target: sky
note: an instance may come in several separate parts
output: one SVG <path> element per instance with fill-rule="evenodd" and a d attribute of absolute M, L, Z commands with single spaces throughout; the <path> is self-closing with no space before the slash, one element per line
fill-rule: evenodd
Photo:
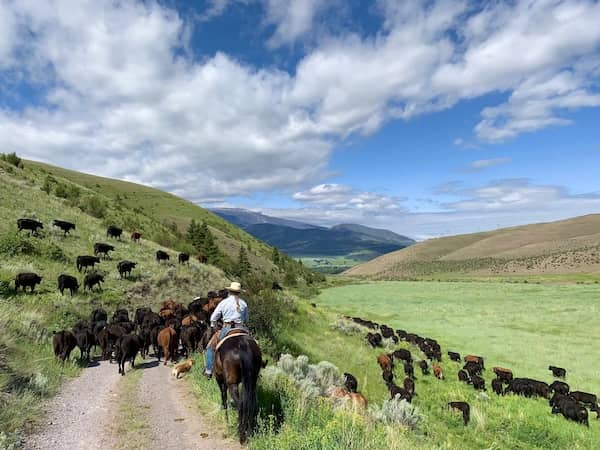
<path fill-rule="evenodd" d="M 419 239 L 471 232 L 600 212 L 600 2 L 589 0 L 521 0 L 478 2 L 455 0 L 400 1 L 390 0 L 198 0 L 194 1 L 0 0 L 0 150 L 79 171 L 155 186 L 206 207 L 241 207 L 280 217 L 324 225 L 352 222 L 391 230 Z"/>

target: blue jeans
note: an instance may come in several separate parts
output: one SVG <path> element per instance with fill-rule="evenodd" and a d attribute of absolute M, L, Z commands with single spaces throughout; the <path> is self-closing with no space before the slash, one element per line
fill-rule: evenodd
<path fill-rule="evenodd" d="M 208 344 L 205 354 L 206 358 L 205 365 L 205 373 L 212 374 L 213 367 L 214 363 L 214 350 L 212 346 Z M 220 330 L 219 340 L 223 339 L 232 328 L 229 326 L 225 326 Z"/>

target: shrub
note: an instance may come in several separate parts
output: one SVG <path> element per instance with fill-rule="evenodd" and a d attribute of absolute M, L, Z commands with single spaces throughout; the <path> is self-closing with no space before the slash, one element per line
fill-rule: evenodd
<path fill-rule="evenodd" d="M 353 321 L 342 318 L 338 318 L 331 326 L 332 329 L 339 331 L 346 335 L 361 334 L 364 332 L 363 327 Z"/>
<path fill-rule="evenodd" d="M 6 154 L 4 154 L 4 153 L 0 155 L 0 159 L 19 168 L 23 168 L 24 166 L 21 158 L 17 156 L 18 155 L 14 152 Z"/>
<path fill-rule="evenodd" d="M 60 247 L 54 243 L 49 243 L 43 250 L 43 255 L 52 260 L 59 262 L 67 262 L 68 259 L 61 247 Z"/>
<path fill-rule="evenodd" d="M 418 409 L 410 403 L 403 399 L 401 401 L 398 393 L 394 399 L 384 401 L 381 409 L 376 410 L 372 413 L 375 420 L 388 424 L 400 424 L 405 426 L 414 430 L 422 420 L 422 416 L 418 413 Z"/>
<path fill-rule="evenodd" d="M 106 210 L 107 208 L 105 203 L 99 196 L 93 195 L 84 199 L 80 204 L 80 208 L 85 212 L 97 218 L 103 218 L 106 214 Z"/>
<path fill-rule="evenodd" d="M 0 253 L 8 257 L 12 257 L 20 255 L 39 255 L 39 250 L 32 240 L 15 232 L 4 235 L 0 239 Z"/>

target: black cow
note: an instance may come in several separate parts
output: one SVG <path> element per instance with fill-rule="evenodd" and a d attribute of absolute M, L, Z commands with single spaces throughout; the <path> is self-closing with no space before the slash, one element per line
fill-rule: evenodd
<path fill-rule="evenodd" d="M 405 400 L 411 404 L 414 393 L 409 392 L 407 389 L 401 388 L 393 383 L 391 382 L 386 384 L 390 393 L 390 398 L 393 399 L 399 396 L 399 400 Z"/>
<path fill-rule="evenodd" d="M 106 322 L 108 318 L 107 314 L 105 310 L 101 308 L 98 308 L 93 310 L 90 316 L 90 321 L 91 323 L 102 322 L 102 321 Z"/>
<path fill-rule="evenodd" d="M 414 394 L 415 390 L 415 385 L 414 380 L 408 377 L 406 379 L 405 377 L 403 384 L 405 389 L 412 394 Z"/>
<path fill-rule="evenodd" d="M 559 378 L 565 378 L 566 376 L 566 370 L 563 368 L 554 366 L 550 366 L 549 365 L 548 370 L 552 371 L 553 376 Z"/>
<path fill-rule="evenodd" d="M 377 333 L 371 333 L 369 332 L 366 337 L 366 338 L 368 342 L 373 348 L 380 347 L 382 346 L 382 338 L 381 334 Z"/>
<path fill-rule="evenodd" d="M 136 309 L 134 316 L 134 323 L 140 327 L 143 325 L 145 315 L 152 312 L 150 307 L 141 307 Z"/>
<path fill-rule="evenodd" d="M 84 256 L 77 256 L 76 261 L 76 267 L 80 273 L 83 267 L 87 272 L 87 267 L 91 266 L 93 270 L 93 267 L 94 269 L 96 263 L 100 263 L 100 259 L 98 257 L 94 256 L 82 255 Z"/>
<path fill-rule="evenodd" d="M 29 234 L 37 234 L 37 229 L 43 229 L 43 223 L 33 219 L 22 218 L 17 220 L 18 232 L 24 230 L 28 230 L 32 233 Z"/>
<path fill-rule="evenodd" d="M 492 380 L 491 385 L 494 392 L 498 395 L 503 395 L 503 382 L 500 378 L 496 378 Z"/>
<path fill-rule="evenodd" d="M 473 386 L 476 390 L 486 390 L 485 385 L 485 379 L 478 375 L 473 375 L 471 378 L 471 382 Z"/>
<path fill-rule="evenodd" d="M 568 384 L 567 383 L 556 380 L 548 386 L 552 390 L 556 393 L 563 395 L 568 395 L 570 390 L 570 388 Z"/>
<path fill-rule="evenodd" d="M 459 370 L 457 375 L 459 381 L 467 383 L 470 383 L 470 379 L 468 373 L 464 370 Z"/>
<path fill-rule="evenodd" d="M 104 277 L 102 274 L 95 272 L 87 274 L 84 278 L 84 291 L 88 289 L 92 291 L 94 286 L 98 284 L 99 290 L 103 290 L 102 289 L 101 283 L 104 282 Z"/>
<path fill-rule="evenodd" d="M 272 284 L 272 288 L 270 289 L 275 290 L 282 291 L 283 289 L 279 283 L 277 282 L 273 282 Z"/>
<path fill-rule="evenodd" d="M 77 344 L 77 346 L 80 350 L 80 360 L 83 360 L 85 354 L 86 359 L 89 360 L 90 358 L 90 351 L 94 341 L 94 337 L 88 328 L 80 328 L 73 331 Z"/>
<path fill-rule="evenodd" d="M 430 373 L 428 364 L 426 360 L 422 360 L 418 363 L 423 375 L 427 375 Z"/>
<path fill-rule="evenodd" d="M 404 365 L 404 371 L 407 377 L 413 378 L 414 380 L 414 368 L 412 362 L 405 362 Z"/>
<path fill-rule="evenodd" d="M 54 220 L 53 221 L 53 226 L 60 228 L 64 233 L 65 237 L 70 231 L 70 230 L 74 230 L 76 228 L 75 224 L 70 222 L 56 219 Z"/>
<path fill-rule="evenodd" d="M 15 280 L 15 292 L 21 287 L 23 288 L 23 292 L 26 292 L 26 287 L 30 287 L 32 294 L 36 285 L 41 283 L 42 277 L 34 273 L 28 272 L 23 272 L 16 275 Z"/>
<path fill-rule="evenodd" d="M 475 375 L 481 375 L 483 369 L 482 369 L 481 365 L 473 361 L 469 361 L 463 366 L 463 370 L 465 370 L 471 377 Z"/>
<path fill-rule="evenodd" d="M 513 393 L 527 397 L 540 396 L 548 399 L 550 392 L 550 387 L 544 382 L 527 378 L 513 378 L 504 391 L 506 393 L 513 392 Z"/>
<path fill-rule="evenodd" d="M 123 260 L 124 261 L 120 261 L 117 265 L 117 268 L 122 279 L 125 274 L 126 278 L 131 276 L 131 271 L 136 267 L 137 263 L 131 261 Z"/>
<path fill-rule="evenodd" d="M 115 346 L 115 354 L 119 367 L 119 372 L 123 377 L 125 374 L 125 362 L 129 360 L 132 368 L 135 368 L 134 362 L 135 358 L 141 347 L 141 340 L 136 334 L 126 334 L 117 339 Z"/>
<path fill-rule="evenodd" d="M 459 362 L 461 361 L 461 357 L 459 353 L 450 351 L 447 352 L 447 353 L 450 359 L 450 360 Z"/>
<path fill-rule="evenodd" d="M 54 332 L 53 337 L 53 348 L 55 356 L 63 361 L 63 362 L 70 357 L 70 354 L 77 344 L 76 338 L 71 331 L 66 330 L 62 330 L 58 332 Z"/>
<path fill-rule="evenodd" d="M 354 392 L 355 394 L 357 391 L 358 386 L 358 382 L 357 380 L 352 374 L 348 373 L 344 373 L 344 385 L 346 389 L 350 392 Z"/>
<path fill-rule="evenodd" d="M 128 310 L 122 308 L 121 309 L 117 309 L 113 314 L 112 318 L 111 323 L 128 322 L 129 322 Z"/>
<path fill-rule="evenodd" d="M 109 257 L 108 253 L 115 250 L 115 247 L 111 245 L 104 243 L 95 243 L 94 246 L 94 255 L 103 254 L 107 258 Z"/>
<path fill-rule="evenodd" d="M 406 362 L 412 362 L 412 355 L 410 351 L 406 349 L 396 349 L 392 354 L 395 359 L 402 360 Z"/>
<path fill-rule="evenodd" d="M 569 393 L 569 395 L 576 400 L 582 403 L 590 405 L 594 407 L 598 406 L 597 396 L 594 394 L 578 391 L 574 391 Z"/>
<path fill-rule="evenodd" d="M 389 368 L 387 368 L 382 371 L 382 376 L 383 380 L 387 383 L 391 383 L 393 381 L 394 377 L 392 370 Z"/>
<path fill-rule="evenodd" d="M 75 277 L 64 274 L 60 274 L 57 280 L 58 289 L 63 296 L 64 294 L 64 290 L 69 289 L 72 297 L 78 290 L 79 286 L 78 281 Z"/>
<path fill-rule="evenodd" d="M 585 425 L 589 427 L 588 416 L 588 412 L 586 408 L 570 396 L 560 396 L 556 398 L 552 407 L 552 413 L 555 414 L 561 413 L 566 418 Z"/>
<path fill-rule="evenodd" d="M 181 327 L 180 337 L 182 346 L 185 353 L 185 357 L 188 359 L 191 353 L 197 350 L 198 344 L 202 336 L 202 331 L 199 326 L 193 325 L 188 326 Z"/>
<path fill-rule="evenodd" d="M 113 238 L 116 238 L 121 239 L 121 237 L 123 230 L 120 228 L 110 225 L 107 229 L 106 235 L 108 239 L 109 237 Z"/>
<path fill-rule="evenodd" d="M 449 408 L 458 410 L 458 411 L 462 412 L 464 425 L 467 426 L 470 420 L 470 407 L 468 403 L 460 401 L 455 401 L 457 402 L 449 402 L 448 405 Z"/>
<path fill-rule="evenodd" d="M 161 250 L 158 250 L 156 253 L 156 259 L 158 263 L 159 263 L 164 260 L 170 260 L 170 258 L 169 254 Z"/>
<path fill-rule="evenodd" d="M 179 265 L 180 264 L 189 263 L 189 261 L 190 255 L 187 253 L 179 253 L 178 258 Z"/>

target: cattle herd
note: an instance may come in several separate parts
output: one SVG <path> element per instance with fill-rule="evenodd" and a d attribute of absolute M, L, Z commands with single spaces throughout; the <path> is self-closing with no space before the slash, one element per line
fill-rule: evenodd
<path fill-rule="evenodd" d="M 166 365 L 169 360 L 175 362 L 179 355 L 188 359 L 193 352 L 204 350 L 211 336 L 208 320 L 213 311 L 222 299 L 226 298 L 228 294 L 227 290 L 209 291 L 205 298 L 198 297 L 186 306 L 169 299 L 162 303 L 158 312 L 154 312 L 150 307 L 140 307 L 135 310 L 132 321 L 127 309 L 117 309 L 110 319 L 106 311 L 100 308 L 92 310 L 89 321 L 81 320 L 74 324 L 72 328 L 55 332 L 53 336 L 53 348 L 55 356 L 65 362 L 76 347 L 80 349 L 80 360 L 89 360 L 92 349 L 101 348 L 101 359 L 118 362 L 118 373 L 125 376 L 125 364 L 128 360 L 133 368 L 138 353 L 144 358 L 148 357 L 151 347 L 155 357 Z"/>
<path fill-rule="evenodd" d="M 97 242 L 93 244 L 93 255 L 80 255 L 76 257 L 76 267 L 79 272 L 85 271 L 83 281 L 84 291 L 96 288 L 102 291 L 102 284 L 105 280 L 105 274 L 95 271 L 95 266 L 102 262 L 101 256 L 105 260 L 110 258 L 110 252 L 115 251 L 115 246 L 107 243 Z M 29 272 L 20 272 L 15 277 L 15 292 L 21 288 L 25 293 L 27 287 L 33 293 L 36 286 L 41 284 L 43 277 L 35 273 Z M 72 296 L 78 291 L 80 284 L 76 277 L 66 274 L 59 274 L 57 281 L 58 289 L 62 296 L 67 289 Z M 23 218 L 17 220 L 18 233 L 26 229 L 32 235 L 40 236 L 38 231 L 44 228 L 43 223 L 33 219 Z M 137 263 L 129 260 L 123 260 L 116 263 L 120 278 L 130 278 L 131 274 Z M 63 231 L 65 236 L 72 230 L 76 230 L 76 224 L 67 221 L 55 219 L 52 224 Z M 123 233 L 121 228 L 112 225 L 107 228 L 106 237 L 120 240 Z M 158 249 L 155 256 L 157 263 L 170 260 L 170 254 Z M 180 264 L 189 264 L 190 255 L 186 253 L 179 253 L 178 260 Z M 139 243 L 142 236 L 141 232 L 133 231 L 131 235 L 131 241 Z M 197 254 L 196 259 L 201 263 L 207 263 L 205 255 Z M 92 272 L 86 273 L 91 266 Z"/>
<path fill-rule="evenodd" d="M 430 363 L 434 376 L 440 380 L 444 380 L 444 374 L 441 366 L 442 356 L 441 348 L 437 340 L 399 329 L 395 330 L 384 324 L 380 324 L 357 317 L 344 317 L 371 330 L 365 336 L 366 343 L 373 348 L 382 348 L 386 338 L 397 344 L 403 340 L 416 348 L 412 351 L 404 348 L 400 348 L 390 353 L 382 353 L 377 356 L 377 362 L 381 369 L 383 378 L 392 399 L 397 397 L 411 403 L 415 393 L 415 377 L 414 372 L 415 352 L 419 360 L 418 365 L 423 375 L 430 375 Z M 514 394 L 526 397 L 540 397 L 548 399 L 552 414 L 561 414 L 566 418 L 589 426 L 587 407 L 600 419 L 600 408 L 596 394 L 572 390 L 564 380 L 567 374 L 565 369 L 550 365 L 548 369 L 554 377 L 562 379 L 549 384 L 538 380 L 522 377 L 514 377 L 511 369 L 500 367 L 492 367 L 495 377 L 491 383 L 493 391 L 498 395 Z M 448 358 L 452 361 L 465 364 L 457 372 L 458 380 L 472 386 L 475 390 L 486 391 L 483 374 L 486 369 L 483 356 L 467 355 L 462 358 L 458 352 L 447 351 Z M 461 411 L 465 426 L 470 422 L 470 407 L 467 402 L 454 401 L 447 404 L 448 408 Z M 394 384 L 394 364 L 402 365 L 405 377 L 401 386 Z M 346 389 L 356 391 L 356 378 L 349 374 L 345 374 L 347 382 Z"/>

